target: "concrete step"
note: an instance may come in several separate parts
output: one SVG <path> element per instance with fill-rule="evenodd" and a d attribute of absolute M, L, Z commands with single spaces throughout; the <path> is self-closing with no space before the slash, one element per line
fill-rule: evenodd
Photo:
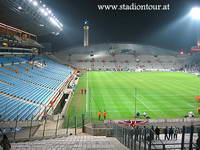
<path fill-rule="evenodd" d="M 125 147 L 115 138 L 100 136 L 68 136 L 70 137 L 66 137 L 54 139 L 45 140 L 29 142 L 19 143 L 12 143 L 12 150 L 107 150 L 129 150 Z"/>

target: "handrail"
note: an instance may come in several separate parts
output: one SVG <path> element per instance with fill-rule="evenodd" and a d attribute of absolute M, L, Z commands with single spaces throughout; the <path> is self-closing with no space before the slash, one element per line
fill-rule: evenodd
<path fill-rule="evenodd" d="M 181 147 L 181 141 L 179 142 L 175 141 L 171 143 L 166 143 L 160 139 L 153 140 L 152 136 L 156 135 L 154 130 L 148 125 L 144 126 L 134 126 L 134 128 L 129 127 L 131 126 L 126 126 L 120 125 L 115 122 L 112 122 L 113 130 L 113 136 L 117 138 L 120 142 L 129 148 L 136 147 L 136 141 L 141 147 L 141 143 L 144 147 L 144 149 L 160 149 L 164 150 L 169 149 L 179 149 L 183 148 L 184 149 L 188 149 L 188 147 L 193 148 L 199 148 L 198 145 L 192 142 L 191 144 L 191 141 L 187 142 L 184 141 L 184 147 Z M 136 138 L 136 135 L 140 137 L 142 136 L 143 138 L 142 140 L 138 138 Z M 138 129 L 137 131 L 137 127 L 139 127 Z M 143 127 L 145 128 L 140 128 Z M 131 140 L 131 145 L 130 143 Z M 125 133 L 124 131 L 125 129 Z M 137 132 L 138 130 L 138 134 Z M 129 136 L 130 134 L 130 138 Z"/>

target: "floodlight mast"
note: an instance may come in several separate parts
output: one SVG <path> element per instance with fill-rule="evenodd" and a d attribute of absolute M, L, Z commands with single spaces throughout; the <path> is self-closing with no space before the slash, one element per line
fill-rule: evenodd
<path fill-rule="evenodd" d="M 90 46 L 89 45 L 89 27 L 87 19 L 84 23 L 83 30 L 84 28 L 84 47 Z"/>

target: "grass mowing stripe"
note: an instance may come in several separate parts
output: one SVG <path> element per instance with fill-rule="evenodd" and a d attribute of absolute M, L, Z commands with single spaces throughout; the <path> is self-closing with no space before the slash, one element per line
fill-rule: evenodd
<path fill-rule="evenodd" d="M 90 108 L 93 113 L 94 114 L 100 110 L 106 109 L 110 114 L 111 119 L 129 119 L 133 118 L 134 114 L 134 88 L 137 88 L 139 97 L 139 101 L 136 102 L 136 106 L 138 110 L 142 112 L 147 111 L 147 113 L 151 114 L 150 118 L 173 118 L 182 117 L 190 111 L 194 112 L 196 116 L 198 115 L 196 109 L 200 104 L 194 101 L 194 97 L 200 95 L 200 90 L 198 90 L 200 83 L 200 79 L 193 75 L 184 73 L 176 72 L 110 72 L 105 72 L 88 72 L 88 84 L 90 92 L 89 93 L 89 102 L 92 97 L 92 108 Z M 78 102 L 78 92 L 75 92 L 72 102 L 72 107 L 76 109 L 76 113 L 80 113 L 84 111 L 86 106 L 84 102 L 82 103 Z M 86 75 L 85 73 L 81 78 L 79 83 L 78 88 L 87 88 Z M 69 107 L 69 111 L 73 113 L 75 110 L 70 111 L 71 107 Z M 84 99 L 84 96 L 80 98 Z M 79 106 L 79 109 L 75 108 Z M 83 108 L 79 110 L 82 106 Z"/>

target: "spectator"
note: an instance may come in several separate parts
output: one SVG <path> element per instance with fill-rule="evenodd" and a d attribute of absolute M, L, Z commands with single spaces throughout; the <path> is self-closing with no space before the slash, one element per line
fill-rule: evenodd
<path fill-rule="evenodd" d="M 174 131 L 171 125 L 171 128 L 169 130 L 169 141 L 171 139 L 172 140 L 174 132 Z"/>
<path fill-rule="evenodd" d="M 154 140 L 154 127 L 152 125 L 150 132 L 151 141 L 152 140 Z"/>
<path fill-rule="evenodd" d="M 159 134 L 160 136 L 160 128 L 159 130 L 158 125 L 155 130 L 156 136 L 156 140 L 160 139 Z"/>
<path fill-rule="evenodd" d="M 166 128 L 164 130 L 164 135 L 165 135 L 164 139 L 167 140 L 165 139 L 169 140 L 168 133 L 168 127 L 166 125 Z"/>
<path fill-rule="evenodd" d="M 3 150 L 10 150 L 11 148 L 10 141 L 9 141 L 7 136 L 5 135 L 3 135 L 3 138 L 1 142 L 0 143 L 1 147 L 2 145 Z"/>
<path fill-rule="evenodd" d="M 175 127 L 174 130 L 174 139 L 177 140 L 177 136 L 178 132 L 179 131 L 177 127 Z"/>
<path fill-rule="evenodd" d="M 139 130 L 140 130 L 138 126 L 135 128 L 135 134 L 136 142 L 138 140 Z"/>
<path fill-rule="evenodd" d="M 196 141 L 196 146 L 197 144 L 196 150 L 200 150 L 200 134 L 198 132 L 198 137 Z"/>

